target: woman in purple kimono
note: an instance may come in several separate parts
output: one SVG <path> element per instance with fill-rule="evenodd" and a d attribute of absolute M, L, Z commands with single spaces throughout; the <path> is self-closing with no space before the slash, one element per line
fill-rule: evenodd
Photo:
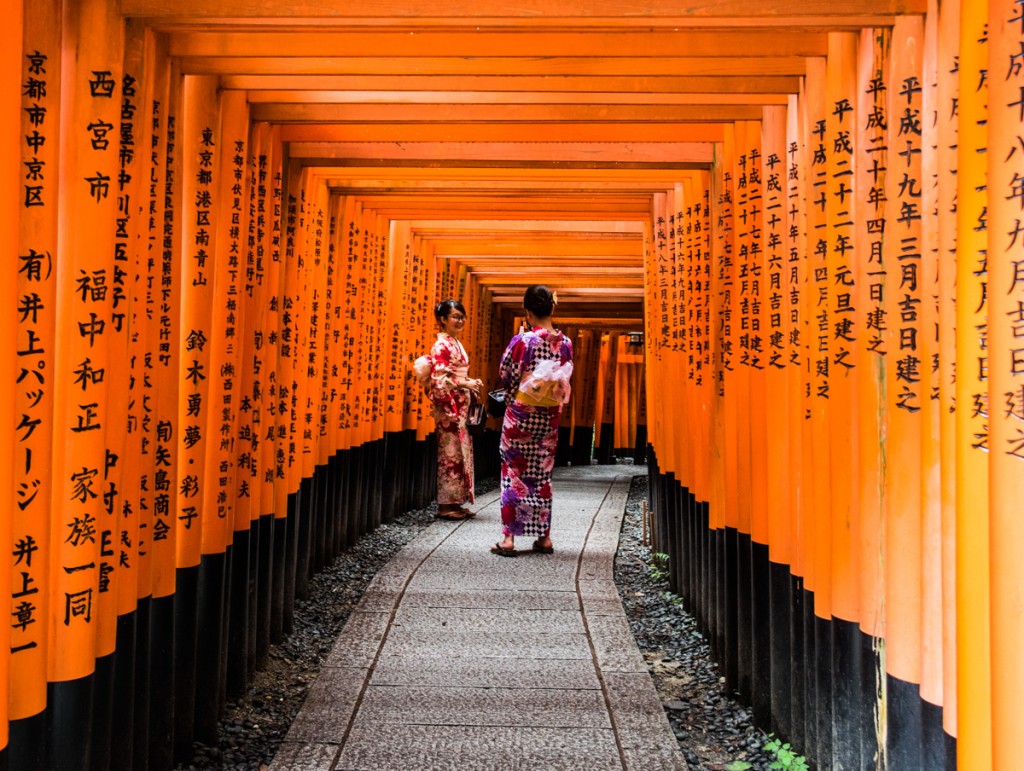
<path fill-rule="evenodd" d="M 483 381 L 468 377 L 469 360 L 467 352 L 459 339 L 466 321 L 466 312 L 461 303 L 448 298 L 435 307 L 435 316 L 441 329 L 430 351 L 430 369 L 427 393 L 432 405 L 436 428 L 437 456 L 437 483 L 438 517 L 445 519 L 461 519 L 474 514 L 462 505 L 474 502 L 474 473 L 472 440 L 466 426 L 471 393 L 479 396 Z"/>
<path fill-rule="evenodd" d="M 502 539 L 490 549 L 495 554 L 512 557 L 516 555 L 514 540 L 516 536 L 534 537 L 532 551 L 548 554 L 553 551 L 550 535 L 552 500 L 551 481 L 562 409 L 569 397 L 573 355 L 571 341 L 553 326 L 551 317 L 556 303 L 555 295 L 544 285 L 534 285 L 525 290 L 524 305 L 527 329 L 514 336 L 500 359 L 500 377 L 507 405 L 500 438 Z"/>

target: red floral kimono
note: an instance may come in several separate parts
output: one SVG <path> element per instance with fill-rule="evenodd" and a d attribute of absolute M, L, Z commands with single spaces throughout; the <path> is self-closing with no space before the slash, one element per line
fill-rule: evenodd
<path fill-rule="evenodd" d="M 469 364 L 468 355 L 459 340 L 441 332 L 430 352 L 432 362 L 427 394 L 433 406 L 438 453 L 437 470 L 437 500 L 439 504 L 458 504 L 474 502 L 474 469 L 472 440 L 466 426 L 470 397 L 469 391 L 456 385 L 456 380 L 467 377 Z"/>

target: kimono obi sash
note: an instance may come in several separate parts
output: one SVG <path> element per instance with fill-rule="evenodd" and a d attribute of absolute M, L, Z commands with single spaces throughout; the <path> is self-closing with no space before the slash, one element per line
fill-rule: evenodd
<path fill-rule="evenodd" d="M 569 382 L 573 369 L 572 361 L 562 363 L 549 360 L 545 360 L 538 363 L 532 373 L 521 382 L 515 400 L 523 404 L 544 407 L 554 407 L 564 404 L 568 401 L 571 390 Z"/>
<path fill-rule="evenodd" d="M 555 407 L 561 405 L 561 400 L 557 397 L 553 395 L 548 395 L 543 397 L 539 397 L 520 391 L 516 395 L 515 400 L 519 403 L 532 406 L 549 407 Z"/>

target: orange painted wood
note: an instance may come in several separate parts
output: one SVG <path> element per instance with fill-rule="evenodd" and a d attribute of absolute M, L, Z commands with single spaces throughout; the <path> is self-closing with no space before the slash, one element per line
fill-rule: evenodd
<path fill-rule="evenodd" d="M 921 336 L 927 332 L 921 325 L 919 308 L 922 300 L 920 200 L 913 194 L 921 192 L 921 154 L 906 151 L 921 148 L 920 128 L 914 130 L 913 116 L 920 115 L 923 42 L 923 25 L 920 19 L 900 20 L 894 28 L 888 74 L 888 157 L 886 222 L 887 231 L 883 246 L 883 267 L 886 272 L 885 303 L 888 330 L 883 344 L 886 350 L 886 396 L 883 422 L 886 458 L 900 458 L 899 464 L 885 464 L 884 510 L 886 519 L 886 670 L 906 682 L 921 683 L 921 407 L 928 394 L 922 393 L 921 372 L 927 363 L 921 361 Z"/>
<path fill-rule="evenodd" d="M 326 74 L 322 75 L 266 74 L 224 74 L 222 81 L 224 88 L 247 90 L 254 96 L 266 90 L 282 90 L 288 93 L 298 93 L 303 91 L 354 94 L 390 91 L 399 91 L 410 95 L 442 89 L 449 91 L 535 93 L 540 95 L 571 92 L 581 94 L 608 93 L 645 96 L 694 93 L 698 95 L 791 93 L 799 88 L 799 77 L 762 75 L 756 77 L 724 75 L 716 76 L 700 73 L 682 77 L 663 75 L 616 76 L 612 75 L 517 75 L 513 77 L 493 75 L 448 75 L 440 79 L 434 76 L 406 74 L 391 75 L 371 74 L 357 76 Z"/>
<path fill-rule="evenodd" d="M 210 383 L 213 378 L 211 353 L 216 344 L 212 326 L 217 242 L 222 235 L 216 224 L 221 199 L 220 166 L 223 149 L 220 128 L 220 112 L 216 78 L 186 76 L 183 87 L 181 136 L 182 150 L 181 222 L 182 242 L 178 258 L 181 264 L 181 326 L 179 382 L 180 394 L 175 430 L 182 471 L 177 489 L 178 567 L 198 566 L 206 545 L 206 538 L 223 539 L 218 525 L 204 508 L 207 485 L 213 482 L 206 474 L 205 459 L 212 446 L 208 425 L 211 412 Z"/>
<path fill-rule="evenodd" d="M 941 412 L 939 393 L 940 384 L 939 269 L 941 243 L 938 239 L 939 226 L 938 191 L 939 162 L 937 145 L 923 141 L 921 149 L 921 264 L 920 281 L 922 302 L 920 319 L 922 375 L 921 446 L 921 643 L 921 697 L 930 704 L 942 706 L 944 694 L 943 651 L 945 643 L 943 631 Z M 921 116 L 938 116 L 938 18 L 937 0 L 924 20 L 923 34 Z"/>
<path fill-rule="evenodd" d="M 211 406 L 205 427 L 207 438 L 204 469 L 206 484 L 203 501 L 204 522 L 202 547 L 204 555 L 222 553 L 230 542 L 236 521 L 234 509 L 240 471 L 238 467 L 236 439 L 239 420 L 239 387 L 242 381 L 245 315 L 249 310 L 244 302 L 244 265 L 243 254 L 248 235 L 249 197 L 247 168 L 248 164 L 249 118 L 244 100 L 232 92 L 225 92 L 221 98 L 220 154 L 216 171 L 217 199 L 216 227 L 219 233 L 213 252 L 214 264 L 211 277 L 213 296 L 208 399 Z"/>
<path fill-rule="evenodd" d="M 979 155 L 987 146 L 987 88 L 982 74 L 989 66 L 985 29 L 988 21 L 988 1 L 960 3 L 957 187 L 956 378 L 956 452 L 957 698 L 957 758 L 960 769 L 993 769 L 992 742 L 992 678 L 999 675 L 992 670 L 989 460 L 989 396 L 987 338 L 987 265 L 988 233 L 977 224 L 987 214 L 986 165 L 976 162 Z"/>
<path fill-rule="evenodd" d="M 336 91 L 303 89 L 300 82 L 291 89 L 265 90 L 246 89 L 247 100 L 252 104 L 337 104 L 360 105 L 364 108 L 373 104 L 421 104 L 425 105 L 456 104 L 465 105 L 506 104 L 513 100 L 517 104 L 562 105 L 566 104 L 607 105 L 719 105 L 786 104 L 786 93 L 732 93 L 725 90 L 717 92 L 661 93 L 655 98 L 649 93 L 626 92 L 546 91 L 539 89 L 510 91 L 450 90 L 446 91 L 430 90 L 368 90 L 362 82 L 357 89 Z"/>
<path fill-rule="evenodd" d="M 152 484 L 153 492 L 153 597 L 170 597 L 175 592 L 178 561 L 178 518 L 177 495 L 180 460 L 177 432 L 181 327 L 177 315 L 180 311 L 182 263 L 180 256 L 183 223 L 186 212 L 181 196 L 183 174 L 182 149 L 182 79 L 178 69 L 165 59 L 160 63 L 154 92 L 164 107 L 158 124 L 154 118 L 154 130 L 158 132 L 154 170 L 157 180 L 157 213 L 162 215 L 156 223 L 157 260 L 152 273 L 156 292 L 153 306 L 155 328 L 150 333 L 153 340 L 154 381 L 156 386 Z"/>
<path fill-rule="evenodd" d="M 21 152 L 19 120 L 13 116 L 20 115 L 22 74 L 25 66 L 22 44 L 25 27 L 22 5 L 16 4 L 10 11 L 2 34 L 3 52 L 0 56 L 0 74 L 5 85 L 0 93 L 0 112 L 4 117 L 0 122 L 0 147 L 4 148 L 0 163 L 0 172 L 5 181 L 0 188 L 0 206 L 5 214 L 0 220 L 0 242 L 8 259 L 4 264 L 8 276 L 15 276 L 16 267 L 9 256 L 20 254 L 18 210 L 23 192 L 15 182 L 20 171 Z M 15 481 L 12 475 L 14 464 L 14 434 L 9 428 L 0 436 L 0 463 L 3 469 L 0 473 L 0 492 L 9 506 L 14 499 Z M 18 691 L 11 688 L 11 663 L 8 654 L 0 657 L 0 687 L 13 697 L 0 706 L 0 748 L 7 748 L 9 736 L 8 718 L 14 714 L 12 708 L 21 697 Z M 12 330 L 17 327 L 14 313 L 17 291 L 15 280 L 8 280 L 2 302 L 11 309 L 5 319 Z M 0 358 L 12 372 L 16 364 L 15 336 L 8 333 L 0 348 Z M 12 518 L 4 518 L 0 525 L 0 538 L 5 543 L 13 543 Z M 11 406 L 5 417 L 9 427 L 14 426 L 15 390 L 4 391 L 7 398 L 4 403 Z M 6 571 L 0 581 L 0 596 L 7 597 L 12 591 L 11 571 Z M 5 651 L 10 650 L 12 627 L 6 627 L 0 634 L 0 643 Z M 45 660 L 44 654 L 37 657 L 36 680 Z"/>
<path fill-rule="evenodd" d="M 808 555 L 806 549 L 808 538 L 804 517 L 809 491 L 809 470 L 804 467 L 805 443 L 808 435 L 805 404 L 806 382 L 806 354 L 804 348 L 808 333 L 805 328 L 803 294 L 807 273 L 807 261 L 801 257 L 806 251 L 807 237 L 806 180 L 809 172 L 806 145 L 803 141 L 803 126 L 806 107 L 804 94 L 791 97 L 787 113 L 786 139 L 787 149 L 787 211 L 791 225 L 785 242 L 788 252 L 786 283 L 790 329 L 787 351 L 789 358 L 787 382 L 790 411 L 794 422 L 790 429 L 788 446 L 792 467 L 789 477 L 791 506 L 790 511 L 791 571 L 798 577 L 806 576 Z"/>
<path fill-rule="evenodd" d="M 755 431 L 752 424 L 762 417 L 751 412 L 751 381 L 757 358 L 753 350 L 755 333 L 754 294 L 756 287 L 754 263 L 756 256 L 754 216 L 759 217 L 760 203 L 754 200 L 751 191 L 750 168 L 751 146 L 750 123 L 736 122 L 730 163 L 733 179 L 732 315 L 730 321 L 732 336 L 732 371 L 726 373 L 726 398 L 731 404 L 735 458 L 734 478 L 736 486 L 732 525 L 741 533 L 750 535 L 754 497 L 752 444 Z"/>
<path fill-rule="evenodd" d="M 627 9 L 614 0 L 598 0 L 583 6 L 552 6 L 546 0 L 470 2 L 466 0 L 451 0 L 426 6 L 406 0 L 389 0 L 368 6 L 351 0 L 342 4 L 328 0 L 300 0 L 294 3 L 283 0 L 265 0 L 256 9 L 246 0 L 222 0 L 215 8 L 199 0 L 187 0 L 170 7 L 159 0 L 122 0 L 122 14 L 154 17 L 166 16 L 199 19 L 212 16 L 245 19 L 256 17 L 274 17 L 285 19 L 307 17 L 330 18 L 334 17 L 351 18 L 367 17 L 392 19 L 447 18 L 533 19 L 549 17 L 565 20 L 594 18 L 606 23 L 609 18 L 634 18 L 649 24 L 661 18 L 680 19 L 680 7 L 669 0 L 653 0 L 635 8 Z M 855 0 L 839 5 L 818 0 L 794 0 L 782 8 L 775 5 L 753 5 L 735 0 L 705 0 L 689 5 L 683 17 L 702 19 L 730 19 L 738 17 L 770 18 L 806 15 L 826 19 L 854 16 L 889 15 L 900 13 L 923 13 L 927 5 L 919 0 Z"/>
<path fill-rule="evenodd" d="M 723 263 L 724 247 L 723 210 L 722 206 L 725 189 L 725 173 L 724 164 L 721 160 L 711 167 L 709 175 L 710 203 L 714 210 L 711 226 L 710 260 L 711 264 L 709 303 L 708 311 L 716 332 L 711 342 L 711 362 L 712 390 L 710 404 L 710 422 L 707 445 L 710 451 L 710 488 L 708 492 L 708 502 L 709 528 L 718 529 L 724 526 L 724 510 L 726 506 L 726 484 L 723 466 L 725 461 L 724 388 L 725 369 L 723 344 L 725 337 L 721 330 L 721 315 L 725 304 Z M 716 155 L 721 159 L 724 155 L 724 146 L 716 149 Z"/>
<path fill-rule="evenodd" d="M 267 162 L 270 149 L 268 124 L 252 124 L 247 143 L 247 156 L 244 170 L 245 184 L 245 217 L 239 217 L 239 228 L 243 218 L 245 223 L 239 269 L 241 273 L 240 303 L 245 307 L 239 320 L 238 339 L 240 354 L 234 398 L 238 400 L 238 411 L 233 442 L 236 467 L 233 494 L 233 531 L 246 531 L 260 515 L 260 503 L 262 467 L 260 461 L 264 427 L 263 382 L 264 367 L 263 320 L 266 313 L 267 296 L 266 263 L 268 254 L 266 236 L 268 229 Z"/>
<path fill-rule="evenodd" d="M 859 36 L 855 33 L 829 33 L 826 107 L 829 115 L 824 140 L 828 149 L 828 181 L 825 187 L 827 224 L 826 233 L 828 254 L 823 264 L 827 272 L 826 303 L 817 310 L 828 315 L 828 424 L 832 437 L 847 437 L 847 441 L 832 441 L 829 454 L 830 501 L 831 611 L 834 617 L 853 622 L 859 619 L 859 509 L 856 489 L 858 449 L 856 439 L 856 396 L 861 380 L 855 340 L 863 323 L 856 316 L 855 306 L 857 277 L 853 260 L 858 236 L 855 225 L 857 195 L 855 167 L 858 156 L 854 138 L 861 119 L 857 106 L 856 86 Z"/>
<path fill-rule="evenodd" d="M 9 409 L 0 455 L 5 465 L 0 484 L 10 513 L 0 530 L 12 548 L 12 560 L 0 586 L 11 599 L 11 624 L 4 629 L 5 651 L 0 676 L 10 695 L 2 710 L 14 720 L 37 714 L 46 707 L 47 622 L 54 599 L 48 590 L 48 565 L 54 554 L 49 521 L 53 507 L 50 473 L 54 440 L 64 437 L 54 422 L 53 381 L 57 307 L 58 204 L 59 134 L 62 98 L 61 15 L 59 2 L 44 3 L 11 30 L 10 45 L 4 48 L 4 63 L 15 68 L 6 75 L 16 85 L 13 108 L 5 114 L 19 118 L 4 122 L 4 167 L 11 166 L 4 188 L 3 236 L 9 279 L 5 287 L 10 327 L 1 354 L 17 377 L 4 392 Z M 24 163 L 42 162 L 40 179 L 26 179 Z M 35 121 L 28 111 L 37 105 L 46 109 L 46 117 Z M 41 146 L 31 147 L 38 135 L 48 140 Z"/>
<path fill-rule="evenodd" d="M 941 463 L 942 529 L 943 657 L 943 727 L 952 737 L 957 735 L 958 695 L 956 607 L 957 600 L 956 553 L 957 514 L 956 509 L 956 460 L 957 446 L 955 398 L 956 344 L 956 287 L 957 277 L 956 254 L 957 220 L 955 213 L 957 176 L 940 172 L 938 180 L 938 196 L 939 218 L 937 235 L 940 249 L 938 260 L 940 345 L 939 384 Z M 960 3 L 955 0 L 942 4 L 939 14 L 937 124 L 936 128 L 940 170 L 957 169 L 957 111 L 951 108 L 958 99 L 958 68 L 955 64 L 959 53 Z"/>
<path fill-rule="evenodd" d="M 1017 762 L 1014 738 L 1024 733 L 1024 710 L 1020 709 L 1019 696 L 1024 688 L 1024 665 L 1019 654 L 1024 631 L 1021 609 L 1024 598 L 1024 566 L 1014 545 L 1022 542 L 1021 502 L 1024 498 L 1024 296 L 1024 260 L 1019 242 L 1022 204 L 1021 174 L 1024 149 L 1020 147 L 1021 124 L 1018 105 L 1024 81 L 1017 63 L 1021 54 L 1020 6 L 1005 0 L 989 0 L 988 163 L 988 326 L 990 518 L 992 722 L 992 769 L 1010 769 Z"/>
<path fill-rule="evenodd" d="M 724 28 L 718 29 L 668 31 L 663 29 L 639 32 L 626 30 L 535 30 L 527 34 L 517 31 L 489 29 L 462 31 L 363 29 L 348 30 L 308 29 L 297 35 L 294 31 L 203 31 L 171 32 L 169 54 L 178 57 L 332 57 L 343 51 L 346 57 L 369 58 L 397 56 L 411 58 L 444 56 L 482 58 L 499 56 L 518 57 L 567 57 L 640 56 L 652 58 L 673 58 L 683 51 L 689 56 L 724 57 L 814 56 L 826 54 L 826 36 L 822 32 L 803 29 L 790 30 L 775 28 L 764 30 Z"/>
<path fill-rule="evenodd" d="M 766 542 L 769 546 L 769 558 L 774 562 L 788 565 L 791 559 L 790 518 L 791 503 L 789 476 L 794 463 L 789 456 L 789 434 L 795 419 L 791 405 L 787 377 L 792 366 L 788 353 L 791 324 L 789 313 L 790 300 L 786 292 L 789 255 L 787 248 L 788 228 L 787 176 L 786 107 L 767 107 L 764 112 L 761 128 L 761 167 L 764 214 L 762 249 L 764 255 L 762 336 L 764 341 L 765 368 L 764 385 L 768 402 L 764 409 L 766 436 L 771 448 L 762 455 L 766 473 L 765 505 L 767 518 Z"/>
<path fill-rule="evenodd" d="M 804 117 L 803 136 L 807 146 L 804 177 L 806 200 L 806 273 L 801 295 L 802 313 L 808 324 L 806 329 L 807 363 L 804 404 L 806 415 L 803 449 L 807 495 L 801 500 L 807 552 L 805 586 L 814 592 L 814 613 L 820 618 L 831 619 L 831 516 L 824 513 L 830 512 L 830 444 L 827 398 L 831 327 L 827 315 L 827 242 L 825 235 L 828 221 L 827 212 L 828 151 L 824 145 L 830 139 L 822 133 L 832 106 L 827 103 L 827 68 L 824 59 L 809 60 Z"/>
<path fill-rule="evenodd" d="M 763 121 L 751 121 L 744 124 L 744 150 L 746 157 L 748 217 L 742 228 L 750 233 L 746 300 L 750 303 L 748 315 L 749 329 L 748 387 L 750 480 L 750 535 L 754 542 L 764 545 L 769 544 L 769 507 L 767 458 L 771 451 L 767 412 L 776 410 L 767 387 L 767 371 L 769 367 L 768 302 L 768 273 L 763 239 L 768 218 L 766 210 L 766 181 L 763 164 L 766 153 L 763 144 Z"/>
<path fill-rule="evenodd" d="M 446 125 L 427 122 L 403 124 L 361 121 L 335 125 L 325 122 L 287 123 L 283 136 L 286 141 L 307 142 L 341 142 L 355 145 L 397 142 L 444 143 L 451 149 L 427 157 L 435 160 L 447 160 L 450 152 L 453 160 L 459 160 L 466 152 L 458 148 L 459 143 L 475 142 L 483 143 L 482 150 L 511 143 L 571 142 L 585 144 L 604 142 L 664 143 L 675 147 L 662 148 L 676 153 L 649 162 L 674 163 L 707 163 L 710 158 L 697 147 L 689 147 L 694 142 L 720 141 L 721 137 L 720 123 L 727 118 L 743 116 L 734 114 L 737 108 L 729 108 L 733 115 L 722 109 L 718 115 L 708 113 L 698 125 L 684 127 L 647 123 L 627 127 L 611 121 L 597 119 L 589 121 L 559 122 L 522 121 L 517 123 L 504 122 L 497 125 L 455 122 Z M 554 160 L 578 161 L 574 148 L 562 148 L 564 154 Z M 624 157 L 619 160 L 649 161 L 642 153 L 634 153 L 634 157 Z M 490 159 L 503 157 L 488 153 L 475 157 Z M 391 153 L 371 158 L 391 158 Z M 603 159 L 590 157 L 592 163 Z M 354 155 L 357 159 L 366 156 Z"/>
<path fill-rule="evenodd" d="M 124 78 L 118 92 L 121 108 L 119 163 L 121 173 L 117 197 L 117 216 L 115 222 L 115 268 L 111 290 L 114 294 L 111 322 L 121 329 L 110 351 L 114 362 L 123 362 L 130 374 L 111 390 L 110 413 L 123 421 L 123 430 L 109 432 L 108 449 L 120 459 L 107 477 L 117 491 L 113 501 L 118 572 L 117 591 L 117 616 L 135 612 L 138 599 L 150 594 L 150 574 L 142 569 L 143 554 L 148 556 L 149 522 L 144 531 L 140 504 L 141 430 L 145 358 L 144 329 L 140 321 L 139 304 L 142 299 L 139 284 L 135 279 L 148 256 L 148 223 L 146 209 L 139 204 L 148 192 L 148 155 L 140 150 L 152 146 L 152 138 L 146 143 L 147 112 L 151 124 L 154 42 L 152 34 L 141 24 L 130 23 L 125 25 Z"/>
<path fill-rule="evenodd" d="M 860 605 L 859 624 L 864 633 L 877 638 L 885 637 L 885 563 L 881 558 L 885 544 L 881 478 L 885 458 L 880 441 L 883 412 L 884 355 L 883 337 L 885 310 L 883 303 L 886 283 L 881 270 L 884 229 L 877 224 L 885 217 L 886 92 L 880 88 L 890 45 L 890 32 L 863 31 L 860 39 L 857 81 L 857 114 L 861 116 L 855 141 L 865 161 L 856 164 L 855 238 L 859 248 L 855 254 L 856 305 L 860 313 L 855 356 L 860 373 L 856 394 L 857 476 L 854 492 L 860 514 L 857 541 Z"/>
<path fill-rule="evenodd" d="M 439 57 L 382 57 L 300 56 L 277 59 L 252 56 L 226 57 L 189 57 L 182 60 L 183 71 L 189 74 L 224 75 L 237 74 L 346 75 L 432 75 L 437 76 L 496 75 L 512 76 L 533 75 L 630 76 L 798 76 L 804 74 L 805 59 L 799 56 L 731 58 L 706 58 L 681 56 L 650 59 L 637 56 L 569 57 L 563 56 L 536 58 L 491 56 L 484 57 L 454 58 Z"/>
<path fill-rule="evenodd" d="M 521 104 L 512 99 L 499 104 L 341 104 L 319 103 L 287 104 L 265 103 L 252 105 L 254 118 L 277 123 L 328 123 L 341 129 L 346 123 L 363 124 L 398 124 L 449 123 L 460 126 L 468 124 L 542 124 L 550 122 L 565 124 L 598 122 L 611 125 L 617 123 L 644 124 L 712 123 L 733 120 L 750 119 L 759 115 L 759 105 L 735 104 L 696 104 L 674 105 L 646 104 Z"/>
<path fill-rule="evenodd" d="M 722 298 L 720 309 L 721 339 L 723 435 L 721 473 L 724 484 L 723 506 L 718 516 L 720 526 L 739 529 L 741 516 L 740 485 L 747 482 L 740 479 L 739 415 L 737 405 L 740 388 L 736 385 L 740 366 L 739 338 L 740 334 L 738 271 L 737 260 L 737 194 L 736 190 L 738 147 L 737 128 L 728 125 L 722 149 L 723 182 L 718 197 L 717 231 L 720 235 L 720 258 L 717 262 Z"/>
<path fill-rule="evenodd" d="M 65 10 L 63 24 L 65 39 L 77 55 L 62 62 L 62 81 L 70 85 L 61 91 L 61 122 L 67 121 L 67 138 L 54 179 L 64 191 L 59 212 L 59 257 L 52 269 L 58 270 L 55 365 L 50 373 L 54 392 L 53 515 L 50 519 L 50 542 L 61 545 L 51 561 L 49 580 L 43 583 L 53 598 L 48 619 L 48 680 L 55 681 L 84 677 L 94 671 L 96 652 L 110 650 L 109 632 L 116 624 L 116 583 L 107 583 L 117 566 L 110 547 L 113 514 L 103 508 L 104 475 L 107 470 L 106 432 L 124 430 L 123 425 L 110 425 L 107 376 L 112 375 L 108 329 L 111 323 L 112 293 L 101 288 L 113 282 L 114 229 L 110 225 L 116 215 L 117 144 L 101 126 L 119 124 L 120 108 L 116 94 L 122 60 L 117 16 L 102 0 L 88 0 Z M 106 85 L 96 85 L 95 71 L 104 72 Z M 54 125 L 49 136 L 61 136 Z M 90 184 L 72 184 L 90 178 Z"/>

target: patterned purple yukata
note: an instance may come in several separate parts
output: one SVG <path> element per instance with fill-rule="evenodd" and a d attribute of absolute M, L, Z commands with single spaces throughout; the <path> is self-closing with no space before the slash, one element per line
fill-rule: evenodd
<path fill-rule="evenodd" d="M 552 506 L 551 480 L 558 438 L 558 429 L 563 406 L 568 397 L 568 379 L 562 381 L 548 398 L 532 399 L 520 392 L 520 386 L 528 386 L 538 365 L 547 370 L 565 365 L 565 372 L 571 375 L 572 341 L 557 330 L 551 332 L 538 327 L 518 334 L 511 340 L 501 359 L 499 372 L 507 403 L 500 442 L 501 478 L 501 514 L 503 535 L 544 537 L 549 534 Z"/>
<path fill-rule="evenodd" d="M 427 393 L 432 405 L 435 422 L 438 453 L 437 468 L 437 500 L 439 504 L 474 503 L 474 468 L 472 440 L 466 426 L 471 392 L 456 385 L 456 379 L 467 377 L 469 364 L 468 355 L 459 341 L 445 333 L 440 333 L 431 350 L 431 370 Z"/>

